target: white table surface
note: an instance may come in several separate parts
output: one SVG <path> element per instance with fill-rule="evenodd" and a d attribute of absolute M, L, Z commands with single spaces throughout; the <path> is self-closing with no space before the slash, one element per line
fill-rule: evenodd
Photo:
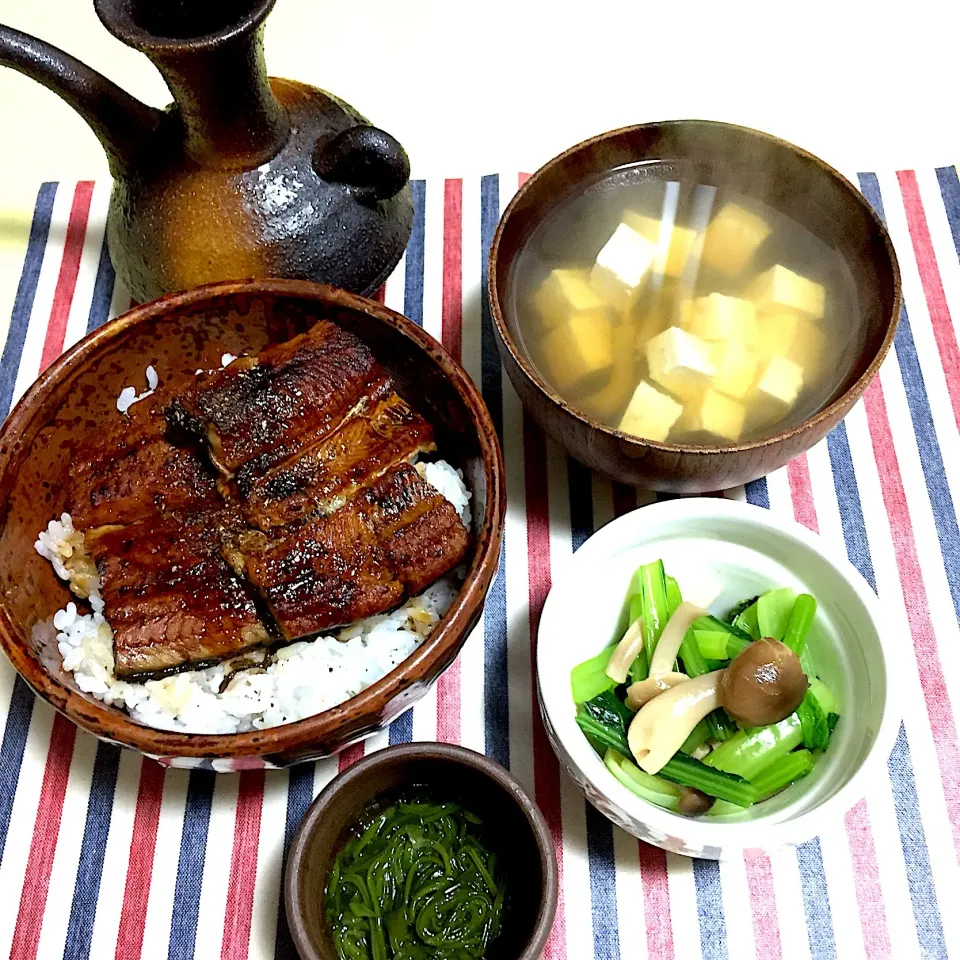
<path fill-rule="evenodd" d="M 716 3 L 696 0 L 591 0 L 577 3 L 524 0 L 279 0 L 267 26 L 266 45 L 269 72 L 329 88 L 400 139 L 410 154 L 416 176 L 456 176 L 535 167 L 571 144 L 606 129 L 640 121 L 685 117 L 719 119 L 758 127 L 802 145 L 844 170 L 945 165 L 960 160 L 960 120 L 950 98 L 957 86 L 955 40 L 949 20 L 960 18 L 951 0 L 916 0 L 902 4 L 839 0 Z M 108 173 L 98 143 L 82 122 L 51 94 L 13 72 L 0 69 L 0 114 L 4 148 L 0 153 L 0 209 L 32 205 L 37 181 L 104 177 Z M 96 19 L 91 0 L 0 0 L 0 22 L 35 34 L 75 54 L 151 104 L 162 105 L 170 100 L 163 83 L 146 58 L 115 41 Z"/>

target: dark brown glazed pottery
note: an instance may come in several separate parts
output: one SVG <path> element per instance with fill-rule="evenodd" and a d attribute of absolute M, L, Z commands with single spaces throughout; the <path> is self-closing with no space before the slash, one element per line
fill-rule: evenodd
<path fill-rule="evenodd" d="M 887 231 L 862 195 L 835 170 L 811 154 L 774 137 L 748 128 L 715 122 L 688 120 L 639 125 L 608 132 L 571 148 L 542 167 L 520 189 L 501 217 L 490 251 L 488 290 L 501 360 L 525 407 L 543 428 L 581 462 L 621 482 L 652 489 L 680 493 L 709 492 L 743 484 L 775 470 L 815 444 L 844 417 L 877 372 L 893 340 L 900 311 L 901 296 L 899 268 Z M 565 402 L 539 374 L 522 347 L 512 306 L 514 265 L 532 232 L 565 198 L 602 173 L 655 159 L 677 167 L 677 179 L 694 176 L 699 183 L 721 183 L 790 215 L 844 255 L 856 288 L 861 313 L 855 319 L 860 350 L 848 376 L 836 386 L 831 403 L 803 422 L 763 440 L 723 446 L 690 446 L 642 440 L 597 422 Z"/>
<path fill-rule="evenodd" d="M 95 0 L 95 10 L 106 28 L 122 42 L 146 54 L 161 73 L 175 100 L 164 112 L 146 106 L 75 58 L 24 33 L 0 26 L 0 65 L 12 67 L 52 89 L 82 115 L 102 143 L 115 179 L 107 224 L 109 250 L 118 276 L 136 300 L 147 301 L 162 294 L 218 280 L 276 276 L 318 281 L 362 293 L 374 292 L 399 261 L 413 225 L 408 159 L 398 141 L 370 125 L 357 111 L 330 94 L 302 83 L 267 77 L 263 46 L 264 21 L 276 0 Z"/>
<path fill-rule="evenodd" d="M 480 615 L 498 561 L 504 511 L 503 461 L 490 416 L 472 381 L 432 338 L 413 323 L 376 302 L 324 286 L 299 281 L 267 280 L 223 283 L 173 295 L 135 308 L 94 332 L 49 367 L 23 397 L 0 430 L 0 646 L 33 690 L 80 726 L 98 736 L 183 765 L 200 760 L 260 760 L 277 767 L 326 756 L 379 729 L 411 706 L 453 661 Z M 315 717 L 268 730 L 230 735 L 191 735 L 166 732 L 139 725 L 120 709 L 109 707 L 78 690 L 71 676 L 62 670 L 51 618 L 72 596 L 33 547 L 40 529 L 63 511 L 72 451 L 83 438 L 120 415 L 115 404 L 123 387 L 143 384 L 145 366 L 152 363 L 162 383 L 192 380 L 197 369 L 218 369 L 222 353 L 256 353 L 271 340 L 285 339 L 325 317 L 355 332 L 393 372 L 400 390 L 435 427 L 439 454 L 461 470 L 472 493 L 473 527 L 465 580 L 452 607 L 427 640 L 398 668 L 354 698 Z"/>
<path fill-rule="evenodd" d="M 514 777 L 498 763 L 468 749 L 444 744 L 422 743 L 394 746 L 368 756 L 334 779 L 312 803 L 292 840 L 284 877 L 284 900 L 289 926 L 301 960 L 338 960 L 324 916 L 324 896 L 327 877 L 335 857 L 369 802 L 383 795 L 387 797 L 419 785 L 439 799 L 460 801 L 484 821 L 496 824 L 497 855 L 504 858 L 512 898 L 503 931 L 489 951 L 488 960 L 539 960 L 553 925 L 558 890 L 557 868 L 551 835 L 541 813 Z"/>

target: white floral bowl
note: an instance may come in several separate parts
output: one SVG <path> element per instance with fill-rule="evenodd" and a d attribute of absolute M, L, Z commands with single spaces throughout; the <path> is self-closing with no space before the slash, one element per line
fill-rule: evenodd
<path fill-rule="evenodd" d="M 549 740 L 564 767 L 591 803 L 614 823 L 643 840 L 679 854 L 717 859 L 740 855 L 745 849 L 769 849 L 802 843 L 819 833 L 823 824 L 841 816 L 863 796 L 892 749 L 900 718 L 891 703 L 886 657 L 895 660 L 893 642 L 882 605 L 858 571 L 843 556 L 832 554 L 818 537 L 796 523 L 749 504 L 716 498 L 690 498 L 657 503 L 618 518 L 591 537 L 558 573 L 544 607 L 538 634 L 537 677 L 542 712 Z M 737 815 L 690 819 L 652 805 L 629 791 L 612 776 L 577 726 L 570 684 L 570 670 L 614 641 L 625 624 L 624 602 L 630 578 L 638 566 L 660 558 L 686 594 L 698 591 L 706 578 L 723 586 L 712 612 L 724 612 L 739 600 L 778 585 L 813 594 L 819 607 L 808 643 L 815 668 L 839 699 L 841 718 L 829 746 L 810 775 L 769 800 Z"/>

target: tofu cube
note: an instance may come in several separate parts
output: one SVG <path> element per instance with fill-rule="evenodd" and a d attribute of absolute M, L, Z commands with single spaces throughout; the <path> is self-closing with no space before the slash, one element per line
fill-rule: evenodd
<path fill-rule="evenodd" d="M 733 442 L 738 441 L 742 433 L 747 410 L 744 405 L 714 389 L 710 388 L 696 401 L 688 407 L 683 417 L 682 426 L 696 432 L 705 431 L 721 439 Z"/>
<path fill-rule="evenodd" d="M 597 294 L 606 301 L 617 304 L 627 301 L 643 281 L 656 259 L 658 250 L 657 244 L 622 222 L 598 254 L 590 275 L 590 282 Z"/>
<path fill-rule="evenodd" d="M 711 344 L 710 351 L 711 360 L 716 370 L 711 386 L 715 390 L 737 400 L 743 400 L 755 382 L 757 371 L 757 361 L 753 352 L 741 342 L 732 340 Z"/>
<path fill-rule="evenodd" d="M 534 306 L 545 328 L 550 329 L 561 323 L 573 314 L 586 311 L 602 309 L 604 303 L 590 285 L 589 278 L 589 271 L 584 269 L 554 269 L 549 273 L 532 298 Z"/>
<path fill-rule="evenodd" d="M 782 310 L 762 314 L 758 320 L 758 354 L 766 360 L 776 356 L 786 356 L 792 348 L 797 337 L 798 331 L 801 325 L 801 316 L 795 312 Z"/>
<path fill-rule="evenodd" d="M 546 334 L 542 342 L 542 350 L 548 378 L 558 390 L 562 392 L 610 368 L 613 364 L 613 349 L 612 324 L 604 311 L 595 310 L 576 314 Z"/>
<path fill-rule="evenodd" d="M 613 328 L 613 368 L 608 381 L 598 390 L 584 399 L 581 403 L 587 412 L 603 421 L 615 424 L 617 416 L 624 408 L 637 382 L 636 371 L 635 346 L 636 331 L 630 323 L 623 323 Z"/>
<path fill-rule="evenodd" d="M 674 225 L 664 236 L 661 220 L 631 211 L 624 214 L 623 222 L 656 244 L 658 248 L 657 266 L 667 276 L 676 279 L 681 278 L 690 253 L 697 238 L 697 231 L 691 228 Z"/>
<path fill-rule="evenodd" d="M 822 361 L 825 347 L 825 334 L 820 325 L 804 318 L 800 318 L 793 341 L 785 356 L 803 369 L 807 382 L 811 381 L 814 374 L 819 368 Z"/>
<path fill-rule="evenodd" d="M 825 291 L 823 286 L 800 275 L 779 264 L 757 276 L 749 285 L 745 294 L 755 302 L 758 311 L 762 313 L 786 309 L 794 310 L 812 319 L 823 318 L 825 305 Z"/>
<path fill-rule="evenodd" d="M 646 380 L 642 380 L 637 386 L 621 418 L 618 429 L 642 438 L 661 442 L 666 439 L 670 431 L 683 412 L 683 406 L 671 397 L 661 392 Z"/>
<path fill-rule="evenodd" d="M 767 408 L 772 412 L 776 408 L 781 415 L 793 407 L 804 384 L 803 370 L 799 365 L 783 357 L 775 357 L 770 360 L 757 383 L 756 394 L 757 404 Z"/>
<path fill-rule="evenodd" d="M 736 341 L 751 347 L 755 346 L 757 339 L 757 323 L 755 307 L 751 301 L 728 296 L 718 293 L 714 293 L 682 304 L 681 310 L 681 323 L 686 330 L 706 341 Z"/>
<path fill-rule="evenodd" d="M 727 203 L 714 217 L 706 229 L 701 259 L 705 263 L 726 275 L 732 277 L 740 275 L 753 257 L 756 251 L 771 233 L 769 225 L 760 217 L 734 203 Z"/>
<path fill-rule="evenodd" d="M 707 344 L 699 338 L 676 326 L 671 327 L 649 340 L 646 346 L 646 355 L 650 378 L 669 391 L 682 398 L 694 397 L 708 386 L 716 371 L 711 361 Z"/>

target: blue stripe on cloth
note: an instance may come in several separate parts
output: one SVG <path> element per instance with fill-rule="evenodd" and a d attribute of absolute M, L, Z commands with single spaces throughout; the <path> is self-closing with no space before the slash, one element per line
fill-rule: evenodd
<path fill-rule="evenodd" d="M 906 729 L 902 726 L 888 765 L 917 934 L 924 956 L 943 957 L 946 953 L 941 919 L 920 812 Z M 949 499 L 942 459 L 930 418 L 929 402 L 923 382 L 904 300 L 895 344 L 919 450 L 922 456 L 931 456 L 932 462 L 921 460 L 939 534 L 941 520 L 949 524 L 949 519 L 938 520 L 935 498 L 943 512 L 943 493 Z M 876 173 L 859 173 L 858 178 L 861 190 L 880 218 L 886 223 L 882 196 Z M 948 510 L 953 518 L 954 548 L 956 552 L 956 522 L 951 499 Z M 854 483 L 849 492 L 860 510 L 859 493 Z M 935 488 L 942 484 L 944 490 L 935 494 L 931 488 L 930 473 L 934 473 Z M 929 422 L 929 433 L 922 442 L 917 421 L 925 432 Z M 911 388 L 922 390 L 922 398 L 910 397 Z M 913 410 L 918 399 L 922 399 L 923 409 Z M 907 339 L 901 342 L 901 335 L 905 330 Z M 914 377 L 912 385 L 908 385 L 908 376 Z M 911 362 L 916 368 L 908 374 Z M 954 595 L 955 610 L 958 601 Z"/>
<path fill-rule="evenodd" d="M 846 550 L 848 558 L 876 593 L 876 580 L 870 552 L 864 517 L 860 500 L 845 423 L 841 422 L 828 434 L 827 441 L 835 492 L 839 507 Z"/>
<path fill-rule="evenodd" d="M 86 960 L 89 956 L 102 876 L 107 840 L 110 829 L 121 748 L 101 741 L 98 745 L 92 773 L 85 824 L 64 948 L 63 960 Z"/>
<path fill-rule="evenodd" d="M 285 913 L 283 889 L 283 877 L 285 873 L 288 853 L 295 832 L 313 798 L 315 771 L 315 763 L 303 763 L 288 770 L 289 778 L 283 851 L 280 877 L 277 928 L 274 956 L 276 960 L 287 960 L 297 955 Z M 411 715 L 408 710 L 407 717 Z"/>
<path fill-rule="evenodd" d="M 413 709 L 411 708 L 394 720 L 390 725 L 388 729 L 389 742 L 391 745 L 411 742 L 413 738 Z"/>
<path fill-rule="evenodd" d="M 693 868 L 700 936 L 701 949 L 703 960 L 727 960 L 728 956 L 726 927 L 725 922 L 719 862 L 714 860 L 693 859 Z"/>
<path fill-rule="evenodd" d="M 486 596 L 483 619 L 484 653 L 484 677 L 485 753 L 505 767 L 510 767 L 508 685 L 502 681 L 508 674 L 507 642 L 506 589 L 507 570 L 506 539 L 505 533 L 499 556 L 498 571 Z M 481 265 L 481 390 L 499 438 L 503 438 L 503 411 L 502 372 L 493 332 L 493 323 L 486 291 L 488 278 L 487 258 L 499 217 L 500 192 L 498 175 L 481 177 L 480 193 Z"/>
<path fill-rule="evenodd" d="M 930 404 L 905 303 L 901 307 L 900 318 L 895 339 L 895 348 L 931 507 L 956 616 L 960 620 L 960 535 L 954 504 L 946 476 L 943 459 L 932 417 Z M 878 179 L 874 173 L 858 174 L 862 192 L 885 223 L 885 215 Z"/>
<path fill-rule="evenodd" d="M 950 227 L 957 255 L 960 259 L 960 180 L 955 166 L 936 168 L 937 176 L 948 222 Z"/>
<path fill-rule="evenodd" d="M 570 458 L 568 462 L 568 486 L 569 490 L 572 549 L 574 553 L 594 531 L 593 513 L 592 473 L 589 468 Z"/>
<path fill-rule="evenodd" d="M 184 814 L 167 956 L 169 960 L 193 960 L 211 809 L 217 774 L 211 771 L 195 769 L 190 771 Z"/>
<path fill-rule="evenodd" d="M 770 505 L 766 477 L 762 477 L 758 479 L 750 482 L 745 485 L 745 494 L 747 502 L 759 506 L 769 509 Z"/>
<path fill-rule="evenodd" d="M 17 787 L 34 704 L 34 696 L 23 679 L 18 674 L 14 680 L 13 688 L 7 712 L 3 738 L 0 744 L 0 862 L 2 862 L 14 798 Z"/>
<path fill-rule="evenodd" d="M 108 319 L 115 285 L 115 273 L 109 253 L 106 232 L 103 239 L 87 324 L 87 333 L 94 331 Z"/>
<path fill-rule="evenodd" d="M 816 838 L 797 847 L 796 852 L 800 876 L 804 911 L 806 919 L 808 940 L 811 956 L 819 960 L 834 960 L 837 956 L 831 906 L 819 838 Z"/>
<path fill-rule="evenodd" d="M 420 326 L 423 325 L 424 282 L 425 231 L 425 201 L 426 197 L 425 180 L 411 180 L 411 189 L 414 212 L 412 228 L 405 254 L 404 315 Z"/>
<path fill-rule="evenodd" d="M 620 955 L 613 827 L 608 820 L 585 801 L 587 850 L 588 854 L 593 938 L 595 960 L 617 960 Z M 592 483 L 591 471 L 568 457 L 568 491 L 571 522 L 571 546 L 574 551 L 592 534 L 594 527 Z"/>
<path fill-rule="evenodd" d="M 6 416 L 10 407 L 36 293 L 37 285 L 48 238 L 53 205 L 57 187 L 56 183 L 48 182 L 41 185 L 35 205 L 26 254 L 15 298 L 5 345 L 0 360 L 0 421 Z"/>
<path fill-rule="evenodd" d="M 893 790 L 893 794 L 914 917 L 922 956 L 932 958 L 944 958 L 948 956 L 920 811 L 909 746 L 903 724 L 901 724 L 895 747 L 888 761 L 888 770 Z"/>

